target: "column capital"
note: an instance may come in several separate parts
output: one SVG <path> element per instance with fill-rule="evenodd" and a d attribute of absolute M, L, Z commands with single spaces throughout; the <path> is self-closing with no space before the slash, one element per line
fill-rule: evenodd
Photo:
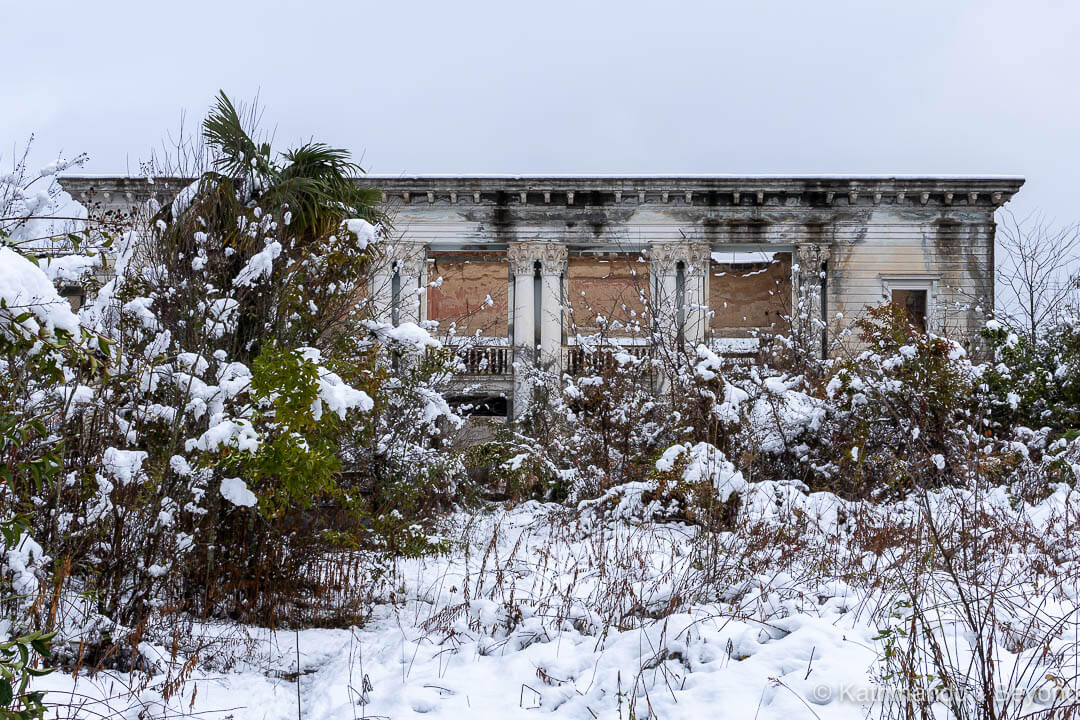
<path fill-rule="evenodd" d="M 704 276 L 708 271 L 710 256 L 710 248 L 708 243 L 689 241 L 659 241 L 650 243 L 650 258 L 656 273 L 674 275 L 679 262 L 684 263 L 686 274 L 693 276 Z"/>
<path fill-rule="evenodd" d="M 508 245 L 507 254 L 508 259 L 513 275 L 517 276 L 528 275 L 532 275 L 536 259 L 531 247 L 532 243 L 520 242 L 513 242 Z"/>
<path fill-rule="evenodd" d="M 797 265 L 818 268 L 822 262 L 828 259 L 831 251 L 830 245 L 822 243 L 798 243 L 795 247 L 795 261 Z"/>
<path fill-rule="evenodd" d="M 552 275 L 556 276 L 565 274 L 567 267 L 568 250 L 565 244 L 541 241 L 524 241 L 510 243 L 508 247 L 508 259 L 514 275 L 531 275 L 534 271 L 535 263 L 540 262 L 542 275 Z"/>
<path fill-rule="evenodd" d="M 568 256 L 568 251 L 566 246 L 562 244 L 552 243 L 539 243 L 542 247 L 540 251 L 541 275 L 558 276 L 563 275 L 567 272 Z"/>

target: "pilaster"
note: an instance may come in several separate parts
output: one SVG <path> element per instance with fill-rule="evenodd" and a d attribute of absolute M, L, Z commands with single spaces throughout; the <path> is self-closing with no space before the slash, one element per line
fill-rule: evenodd
<path fill-rule="evenodd" d="M 707 299 L 710 252 L 708 244 L 703 242 L 676 241 L 672 242 L 654 242 L 650 246 L 651 271 L 653 279 L 653 306 L 654 319 L 660 332 L 671 339 L 681 336 L 686 342 L 695 345 L 705 340 L 708 312 Z M 680 283 L 680 263 L 682 267 L 681 288 Z"/>
<path fill-rule="evenodd" d="M 825 307 L 828 293 L 828 268 L 831 255 L 831 246 L 823 243 L 798 243 L 795 248 L 792 269 L 792 316 L 795 341 L 816 357 L 824 357 L 827 347 Z"/>
<path fill-rule="evenodd" d="M 531 384 L 525 376 L 524 369 L 534 363 L 557 372 L 561 366 L 563 317 L 563 283 L 567 268 L 567 250 L 564 244 L 537 241 L 510 243 L 507 255 L 513 279 L 512 283 L 515 374 L 514 414 L 519 415 L 527 405 L 532 392 Z M 539 269 L 539 289 L 536 284 Z"/>

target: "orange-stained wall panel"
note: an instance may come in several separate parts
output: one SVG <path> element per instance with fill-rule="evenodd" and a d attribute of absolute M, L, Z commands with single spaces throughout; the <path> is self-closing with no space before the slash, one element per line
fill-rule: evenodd
<path fill-rule="evenodd" d="M 508 337 L 508 268 L 505 253 L 474 253 L 456 252 L 451 254 L 429 253 L 428 278 L 429 284 L 441 276 L 442 284 L 428 289 L 428 319 L 440 321 L 438 334 L 446 334 L 453 325 L 457 336 L 475 335 L 479 331 L 483 337 Z"/>
<path fill-rule="evenodd" d="M 648 329 L 645 320 L 646 305 L 641 296 L 648 298 L 649 278 L 649 262 L 637 262 L 641 256 L 636 254 L 625 256 L 591 257 L 569 257 L 568 264 L 567 300 L 570 311 L 567 318 L 569 333 L 596 333 L 599 329 L 598 317 L 623 324 L 624 328 L 615 328 L 609 333 L 613 336 L 635 336 Z M 632 329 L 638 325 L 642 326 L 640 330 Z"/>
<path fill-rule="evenodd" d="M 752 329 L 780 329 L 784 326 L 783 316 L 790 312 L 792 291 L 791 286 L 792 253 L 776 253 L 771 263 L 755 265 L 733 265 L 710 262 L 709 303 L 712 314 L 709 325 L 712 335 L 722 337 L 734 337 L 747 336 Z"/>

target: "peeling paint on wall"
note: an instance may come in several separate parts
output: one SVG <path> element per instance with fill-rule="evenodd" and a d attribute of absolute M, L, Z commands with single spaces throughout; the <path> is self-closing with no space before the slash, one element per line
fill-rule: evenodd
<path fill-rule="evenodd" d="M 709 293 L 710 318 L 709 329 L 715 337 L 746 337 L 752 330 L 784 329 L 783 317 L 790 313 L 792 292 L 791 278 L 792 257 L 790 252 L 776 253 L 772 261 L 753 264 L 733 264 L 710 262 Z"/>
<path fill-rule="evenodd" d="M 614 337 L 640 335 L 634 328 L 644 324 L 649 294 L 649 262 L 639 262 L 640 254 L 612 254 L 605 257 L 570 257 L 568 263 L 567 296 L 568 315 L 567 324 L 569 333 L 592 334 L 600 331 L 603 323 L 611 330 L 610 334 Z"/>
<path fill-rule="evenodd" d="M 428 282 L 436 284 L 428 289 L 428 319 L 439 321 L 439 334 L 448 333 L 452 327 L 458 336 L 473 336 L 479 333 L 484 337 L 507 338 L 508 326 L 508 298 L 507 269 L 505 253 L 458 253 L 430 253 L 428 264 Z"/>

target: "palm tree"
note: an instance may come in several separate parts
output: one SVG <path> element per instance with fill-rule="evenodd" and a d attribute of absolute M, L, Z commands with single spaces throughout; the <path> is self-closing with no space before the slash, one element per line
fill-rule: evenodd
<path fill-rule="evenodd" d="M 244 363 L 256 357 L 265 342 L 317 346 L 336 331 L 356 308 L 356 297 L 340 292 L 342 287 L 362 285 L 369 252 L 364 247 L 350 247 L 341 227 L 346 219 L 361 218 L 375 224 L 387 222 L 377 207 L 378 193 L 352 181 L 364 170 L 351 160 L 349 151 L 310 141 L 275 156 L 269 142 L 255 141 L 256 128 L 246 128 L 244 118 L 223 91 L 203 123 L 203 134 L 209 153 L 209 168 L 171 205 L 162 210 L 156 262 L 167 268 L 170 279 L 192 277 L 191 257 L 206 256 L 206 264 L 190 279 L 189 300 L 200 301 L 198 284 L 203 281 L 218 289 L 230 287 L 243 267 L 272 240 L 280 245 L 281 258 L 274 263 L 274 274 L 258 287 L 236 289 L 238 326 L 227 352 Z M 192 312 L 180 303 L 174 312 Z"/>
<path fill-rule="evenodd" d="M 370 248 L 346 230 L 346 219 L 361 218 L 375 224 L 386 222 L 377 207 L 378 192 L 358 186 L 353 179 L 363 171 L 345 150 L 310 141 L 276 155 L 269 142 L 260 141 L 252 122 L 248 126 L 230 99 L 221 92 L 202 126 L 209 159 L 205 171 L 154 219 L 146 286 L 134 290 L 152 294 L 161 325 L 168 329 L 176 345 L 205 359 L 218 354 L 252 368 L 274 363 L 279 350 L 313 346 L 322 352 L 322 361 L 343 376 L 359 377 L 371 368 L 371 354 L 362 341 L 366 333 L 354 319 L 365 291 Z M 202 523 L 206 540 L 198 572 L 207 581 L 217 578 L 227 587 L 255 588 L 250 578 L 281 569 L 245 567 L 262 556 L 255 546 L 289 523 L 281 517 L 266 518 L 248 514 L 222 514 L 220 494 L 210 491 Z M 298 476 L 284 463 L 271 481 L 276 462 L 285 463 L 271 451 L 266 457 L 263 480 L 270 483 L 296 482 Z M 337 469 L 336 462 L 313 451 L 311 464 L 302 471 L 304 478 L 321 478 Z M 219 539 L 235 548 L 246 547 L 233 563 L 217 564 L 214 551 Z M 229 302 L 231 321 L 225 331 L 213 308 Z M 253 267 L 261 267 L 256 282 L 240 282 Z M 303 407 L 310 407 L 312 399 L 304 397 Z"/>
<path fill-rule="evenodd" d="M 287 207 L 291 209 L 294 231 L 319 236 L 334 231 L 344 218 L 361 217 L 373 222 L 381 219 L 375 208 L 378 197 L 373 189 L 360 187 L 351 180 L 365 171 L 357 164 L 352 162 L 348 151 L 315 142 L 309 142 L 283 153 L 281 162 L 272 159 L 270 143 L 256 143 L 245 129 L 239 113 L 225 93 L 221 91 L 213 109 L 203 123 L 204 136 L 214 155 L 212 162 L 215 171 L 206 175 L 219 181 L 225 178 L 244 181 L 260 202 L 270 207 Z"/>

